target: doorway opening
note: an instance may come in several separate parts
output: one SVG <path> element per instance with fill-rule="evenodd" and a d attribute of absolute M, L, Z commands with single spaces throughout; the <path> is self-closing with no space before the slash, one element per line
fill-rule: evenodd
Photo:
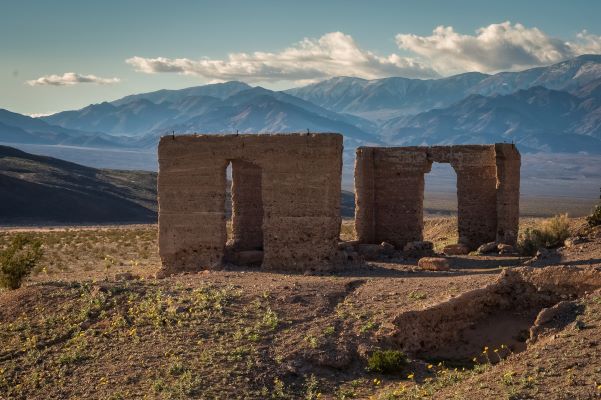
<path fill-rule="evenodd" d="M 261 266 L 263 259 L 263 212 L 262 189 L 262 168 L 250 162 L 235 159 L 230 161 L 227 167 L 226 176 L 230 183 L 229 197 L 226 193 L 226 215 L 232 216 L 226 219 L 228 233 L 225 252 L 225 261 L 232 264 L 248 266 Z M 231 212 L 227 214 L 228 208 L 228 201 Z"/>
<path fill-rule="evenodd" d="M 431 241 L 437 251 L 441 251 L 446 245 L 458 243 L 458 230 L 457 217 L 458 213 L 457 190 L 457 175 L 453 167 L 448 163 L 440 163 L 436 162 L 432 164 L 431 172 L 425 174 L 424 201 L 424 228 L 423 232 L 424 240 Z"/>

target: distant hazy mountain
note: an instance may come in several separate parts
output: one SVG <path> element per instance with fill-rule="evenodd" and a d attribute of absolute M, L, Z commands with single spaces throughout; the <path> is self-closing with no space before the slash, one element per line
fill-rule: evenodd
<path fill-rule="evenodd" d="M 150 145 L 155 143 L 156 137 L 172 131 L 180 133 L 195 132 L 288 132 L 309 130 L 342 132 L 350 138 L 371 143 L 379 142 L 375 133 L 377 129 L 373 123 L 355 116 L 339 114 L 285 93 L 272 91 L 259 87 L 251 88 L 236 81 L 223 84 L 208 85 L 211 90 L 204 91 L 199 88 L 184 89 L 179 91 L 164 91 L 141 95 L 129 96 L 116 102 L 91 105 L 80 110 L 64 112 L 42 118 L 44 121 L 66 127 L 87 130 L 98 130 L 114 134 L 145 135 L 142 143 Z M 199 93 L 209 93 L 225 95 L 229 92 L 234 93 L 223 99 Z M 363 129 L 368 130 L 373 133 L 366 133 Z M 224 86 L 224 90 L 216 90 Z M 150 100 L 161 101 L 156 103 Z"/>
<path fill-rule="evenodd" d="M 440 79 L 424 79 L 390 78 L 371 80 L 343 77 L 336 78 L 299 88 L 291 89 L 286 92 L 334 111 L 354 114 L 377 121 L 405 115 L 415 114 L 435 108 L 444 108 L 472 94 L 490 95 L 499 94 L 509 94 L 519 90 L 539 86 L 557 90 L 574 91 L 601 77 L 601 55 L 585 55 L 546 67 L 535 68 L 520 72 L 503 72 L 491 76 L 478 73 L 467 73 Z"/>
<path fill-rule="evenodd" d="M 89 223 L 112 222 L 156 222 L 156 173 L 133 171 L 99 170 L 53 158 L 34 155 L 6 146 L 0 146 L 0 223 Z"/>
<path fill-rule="evenodd" d="M 100 131 L 112 134 L 127 135 L 136 135 L 148 133 L 149 131 L 181 122 L 205 111 L 222 100 L 251 87 L 241 82 L 228 82 L 220 84 L 214 84 L 177 90 L 164 90 L 127 96 L 116 101 L 90 105 L 79 110 L 62 112 L 41 118 L 46 122 L 67 128 L 89 131 Z"/>
<path fill-rule="evenodd" d="M 537 86 L 542 86 L 549 89 L 568 91 L 575 91 L 591 82 L 601 78 L 601 55 L 584 55 L 549 66 L 535 68 L 519 72 L 502 72 L 491 76 L 483 80 L 473 87 L 471 92 L 484 95 L 503 94 L 509 94 L 522 89 L 526 89 Z"/>
<path fill-rule="evenodd" d="M 446 78 L 427 80 L 402 78 L 398 77 L 370 80 L 347 77 L 339 77 L 299 88 L 291 89 L 285 92 L 334 111 L 353 114 L 379 121 L 400 115 L 415 114 L 429 109 L 447 106 L 466 97 L 475 85 L 485 79 L 488 75 L 477 73 L 467 73 Z"/>
<path fill-rule="evenodd" d="M 102 133 L 94 132 L 84 132 L 51 125 L 39 119 L 8 111 L 0 108 L 0 142 L 11 143 L 38 144 L 55 144 L 79 146 L 108 147 L 122 146 L 126 143 L 119 138 Z"/>
<path fill-rule="evenodd" d="M 139 99 L 147 100 L 157 104 L 167 101 L 170 102 L 178 102 L 185 98 L 198 97 L 211 97 L 223 100 L 237 93 L 252 88 L 248 84 L 237 81 L 231 81 L 229 82 L 206 85 L 174 90 L 169 90 L 165 89 L 151 92 L 127 96 L 110 103 L 114 105 L 119 106 Z"/>
<path fill-rule="evenodd" d="M 443 109 L 436 109 L 413 116 L 396 118 L 386 123 L 381 129 L 387 142 L 400 145 L 433 144 L 489 143 L 503 141 L 517 143 L 522 150 L 531 151 L 574 152 L 581 151 L 601 153 L 601 103 L 600 99 L 590 96 L 582 98 L 565 92 L 553 90 L 538 86 L 506 95 L 496 95 L 492 96 L 472 95 L 461 101 Z"/>
<path fill-rule="evenodd" d="M 601 116 L 601 55 L 585 55 L 549 66 L 518 72 L 505 72 L 492 75 L 469 73 L 438 79 L 422 80 L 397 77 L 374 80 L 345 77 L 334 78 L 304 87 L 278 92 L 237 82 L 222 83 L 177 90 L 164 90 L 128 96 L 109 103 L 94 104 L 79 110 L 63 112 L 36 120 L 40 125 L 33 127 L 27 116 L 20 124 L 0 118 L 0 133 L 11 140 L 22 140 L 26 143 L 71 143 L 152 148 L 160 136 L 170 132 L 183 133 L 269 132 L 332 131 L 345 134 L 346 158 L 351 157 L 353 148 L 359 145 L 384 143 L 405 144 L 481 143 L 513 140 L 527 151 L 599 151 Z"/>

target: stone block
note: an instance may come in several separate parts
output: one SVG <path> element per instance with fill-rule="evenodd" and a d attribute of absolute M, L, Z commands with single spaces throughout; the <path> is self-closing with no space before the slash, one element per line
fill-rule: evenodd
<path fill-rule="evenodd" d="M 424 257 L 418 260 L 418 267 L 424 270 L 437 271 L 448 271 L 450 268 L 447 259 L 439 257 Z"/>

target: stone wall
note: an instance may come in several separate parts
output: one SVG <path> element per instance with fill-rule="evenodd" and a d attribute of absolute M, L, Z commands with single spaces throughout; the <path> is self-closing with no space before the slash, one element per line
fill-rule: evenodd
<path fill-rule="evenodd" d="M 232 179 L 233 233 L 231 245 L 235 250 L 263 250 L 262 268 L 270 270 L 294 270 L 299 271 L 331 269 L 334 265 L 340 226 L 340 201 L 342 154 L 342 136 L 338 134 L 275 134 L 271 135 L 192 135 L 161 138 L 159 145 L 159 171 L 158 184 L 159 206 L 159 250 L 163 266 L 162 274 L 214 268 L 220 268 L 223 264 L 227 238 L 225 213 L 226 169 L 230 161 L 232 165 Z"/>
<path fill-rule="evenodd" d="M 430 171 L 432 162 L 450 163 L 457 174 L 458 222 L 459 241 L 474 249 L 480 244 L 498 239 L 506 243 L 515 244 L 519 214 L 519 180 L 520 156 L 515 146 L 508 144 L 491 145 L 469 145 L 418 147 L 362 147 L 358 149 L 355 167 L 356 214 L 355 225 L 359 241 L 365 243 L 376 243 L 387 241 L 401 249 L 409 241 L 423 240 L 423 210 L 424 174 Z"/>

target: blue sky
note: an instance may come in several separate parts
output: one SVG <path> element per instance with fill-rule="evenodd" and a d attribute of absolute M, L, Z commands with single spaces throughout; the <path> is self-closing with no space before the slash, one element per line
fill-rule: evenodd
<path fill-rule="evenodd" d="M 418 1 L 209 1 L 30 1 L 3 1 L 0 20 L 0 107 L 26 114 L 54 112 L 121 97 L 128 94 L 165 88 L 180 88 L 224 80 L 237 79 L 277 89 L 290 87 L 342 74 L 373 78 L 395 75 L 426 78 L 474 70 L 490 73 L 548 64 L 585 52 L 601 52 L 601 1 Z"/>

